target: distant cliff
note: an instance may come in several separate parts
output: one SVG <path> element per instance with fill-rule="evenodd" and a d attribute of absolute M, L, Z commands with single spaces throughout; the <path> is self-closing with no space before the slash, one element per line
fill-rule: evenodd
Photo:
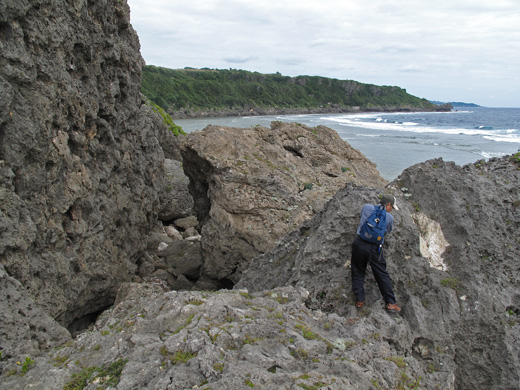
<path fill-rule="evenodd" d="M 194 69 L 190 68 L 180 69 L 170 69 L 153 66 L 144 66 L 142 91 L 152 101 L 164 109 L 175 118 L 187 117 L 279 114 L 372 111 L 446 111 L 452 107 L 438 106 L 426 100 L 408 94 L 405 89 L 393 86 L 379 86 L 361 83 L 351 80 L 341 80 L 315 76 L 303 76 L 291 77 L 278 74 L 265 74 L 240 70 Z"/>

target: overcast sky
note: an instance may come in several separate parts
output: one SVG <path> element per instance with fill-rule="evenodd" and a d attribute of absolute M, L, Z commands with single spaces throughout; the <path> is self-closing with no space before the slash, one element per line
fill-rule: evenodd
<path fill-rule="evenodd" d="M 140 39 L 142 55 L 147 64 L 175 69 L 183 67 L 229 69 L 241 69 L 263 73 L 280 73 L 287 76 L 316 75 L 340 79 L 348 79 L 379 85 L 395 85 L 404 88 L 411 94 L 432 100 L 470 102 L 490 107 L 520 107 L 520 3 L 516 0 L 438 0 L 432 3 L 421 0 L 205 0 L 128 0 L 131 10 L 131 22 Z"/>

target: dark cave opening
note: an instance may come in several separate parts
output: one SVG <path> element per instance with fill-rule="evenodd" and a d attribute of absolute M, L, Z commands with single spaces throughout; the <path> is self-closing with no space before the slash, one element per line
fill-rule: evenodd
<path fill-rule="evenodd" d="M 97 319 L 104 311 L 111 306 L 107 306 L 98 311 L 86 314 L 81 317 L 74 320 L 70 323 L 67 327 L 73 338 L 77 337 L 81 333 L 88 330 L 93 326 Z"/>

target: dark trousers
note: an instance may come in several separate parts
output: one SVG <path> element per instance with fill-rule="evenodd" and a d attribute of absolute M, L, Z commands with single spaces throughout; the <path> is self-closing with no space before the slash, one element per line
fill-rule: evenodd
<path fill-rule="evenodd" d="M 370 264 L 372 271 L 381 293 L 386 303 L 390 303 L 394 304 L 396 301 L 392 288 L 390 277 L 386 269 L 386 262 L 382 253 L 378 250 L 379 245 L 365 241 L 358 236 L 352 245 L 351 271 L 352 281 L 352 289 L 358 301 L 365 301 L 365 291 L 364 286 L 366 267 Z"/>

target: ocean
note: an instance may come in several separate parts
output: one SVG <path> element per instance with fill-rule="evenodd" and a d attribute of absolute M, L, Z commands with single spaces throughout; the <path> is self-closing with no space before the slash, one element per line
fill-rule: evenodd
<path fill-rule="evenodd" d="M 403 170 L 415 164 L 429 159 L 441 157 L 446 161 L 453 161 L 460 166 L 480 160 L 516 153 L 520 150 L 520 108 L 455 107 L 451 112 L 379 113 L 291 115 L 181 119 L 174 120 L 184 131 L 189 132 L 202 129 L 208 124 L 245 128 L 261 125 L 268 127 L 272 121 L 296 122 L 313 127 L 323 125 L 336 130 L 341 137 L 377 165 L 377 169 L 385 179 L 392 180 L 401 174 Z"/>

